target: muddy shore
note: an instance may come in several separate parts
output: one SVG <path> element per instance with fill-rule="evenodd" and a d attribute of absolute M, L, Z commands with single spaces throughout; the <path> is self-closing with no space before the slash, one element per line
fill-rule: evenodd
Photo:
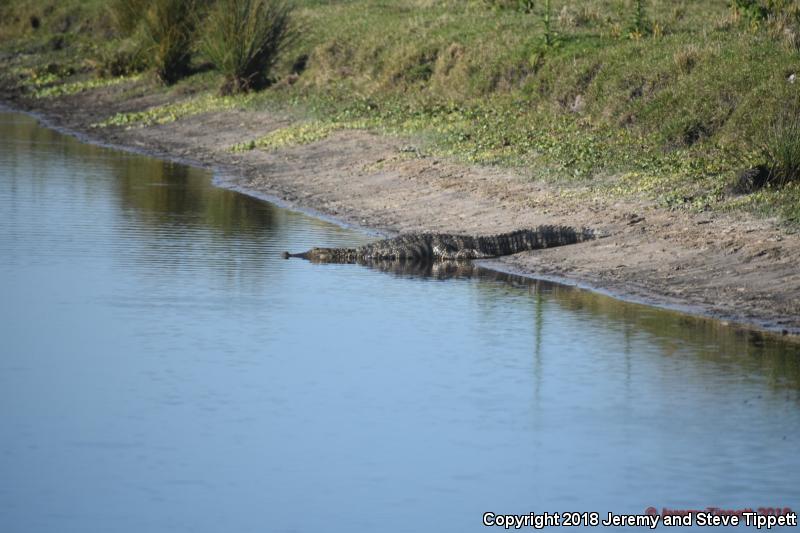
<path fill-rule="evenodd" d="M 425 155 L 411 139 L 400 139 L 359 131 L 341 132 L 319 142 L 273 151 L 230 152 L 229 147 L 291 124 L 292 119 L 282 113 L 226 111 L 192 116 L 169 124 L 127 129 L 90 127 L 117 112 L 142 110 L 165 102 L 142 91 L 137 96 L 121 98 L 114 87 L 75 95 L 34 101 L 12 94 L 0 94 L 0 102 L 12 108 L 35 113 L 51 125 L 79 134 L 88 140 L 217 169 L 221 184 L 253 195 L 278 199 L 284 205 L 305 210 L 386 235 L 412 231 L 431 231 L 490 234 L 543 224 L 560 224 L 592 227 L 610 235 L 606 238 L 571 246 L 523 253 L 485 263 L 498 269 L 593 288 L 621 298 L 679 310 L 793 336 L 800 335 L 800 235 L 769 220 L 742 214 L 695 213 L 662 209 L 644 200 L 598 198 L 575 200 L 572 194 L 503 168 L 467 166 L 454 161 Z"/>

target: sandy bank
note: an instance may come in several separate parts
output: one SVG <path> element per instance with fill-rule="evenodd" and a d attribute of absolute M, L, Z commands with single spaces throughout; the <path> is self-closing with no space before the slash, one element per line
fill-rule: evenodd
<path fill-rule="evenodd" d="M 577 199 L 549 185 L 533 182 L 509 169 L 474 167 L 419 153 L 412 142 L 359 131 L 340 132 L 320 142 L 274 151 L 231 152 L 228 148 L 289 124 L 291 119 L 279 114 L 228 111 L 198 115 L 165 125 L 131 129 L 111 128 L 93 129 L 89 126 L 119 111 L 143 109 L 158 102 L 146 95 L 121 99 L 110 89 L 61 98 L 34 101 L 6 98 L 12 106 L 38 112 L 54 125 L 85 134 L 91 139 L 223 169 L 228 186 L 279 198 L 290 206 L 312 209 L 343 221 L 389 234 L 419 230 L 471 233 L 494 233 L 543 224 L 563 224 L 594 227 L 610 234 L 608 238 L 566 247 L 525 253 L 496 260 L 497 268 L 597 288 L 621 297 L 690 311 L 778 332 L 800 334 L 800 236 L 779 227 L 775 222 L 741 214 L 729 215 L 666 210 L 640 200 Z"/>

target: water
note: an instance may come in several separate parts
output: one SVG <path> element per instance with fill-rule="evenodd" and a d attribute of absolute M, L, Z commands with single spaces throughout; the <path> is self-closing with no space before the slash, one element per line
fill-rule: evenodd
<path fill-rule="evenodd" d="M 24 115 L 1 113 L 0 126 L 0 532 L 480 532 L 483 512 L 512 513 L 582 511 L 642 513 L 647 507 L 684 509 L 800 506 L 800 351 L 796 346 L 708 321 L 621 302 L 595 294 L 485 271 L 415 273 L 281 260 L 279 252 L 321 245 L 354 245 L 370 240 L 366 236 L 211 185 L 204 171 L 84 144 L 41 127 Z"/>

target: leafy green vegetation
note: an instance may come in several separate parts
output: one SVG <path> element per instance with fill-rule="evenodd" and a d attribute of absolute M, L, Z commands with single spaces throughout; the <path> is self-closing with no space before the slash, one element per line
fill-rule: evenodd
<path fill-rule="evenodd" d="M 632 29 L 633 34 L 640 38 L 648 32 L 649 28 L 648 29 L 647 19 L 645 11 L 645 0 L 634 0 L 634 13 Z"/>
<path fill-rule="evenodd" d="M 483 164 L 508 165 L 581 194 L 639 195 L 673 209 L 750 210 L 800 222 L 800 191 L 792 177 L 796 126 L 780 121 L 800 95 L 800 9 L 796 0 L 724 0 L 657 2 L 633 0 L 588 0 L 584 1 L 454 0 L 343 1 L 298 0 L 293 15 L 304 32 L 281 53 L 251 70 L 237 67 L 249 62 L 239 58 L 228 65 L 195 39 L 182 50 L 194 51 L 194 68 L 211 60 L 222 73 L 194 75 L 191 62 L 181 66 L 191 76 L 173 88 L 148 87 L 148 91 L 165 93 L 166 104 L 109 117 L 103 125 L 128 126 L 173 120 L 195 113 L 239 108 L 291 110 L 307 120 L 289 129 L 244 143 L 239 149 L 267 149 L 320 139 L 346 128 L 363 127 L 418 137 L 420 149 Z M 111 73 L 101 60 L 104 50 L 116 50 L 131 37 L 111 22 L 103 2 L 51 1 L 53 13 L 34 0 L 10 0 L 2 17 L 4 78 L 33 92 Z M 763 188 L 734 194 L 729 191 L 741 172 L 761 165 L 789 178 L 769 180 Z M 277 81 L 260 93 L 220 98 L 215 87 L 245 88 L 254 71 L 260 87 L 268 77 Z M 79 12 L 81 21 L 62 33 L 57 19 Z M 242 36 L 243 49 L 256 50 L 254 33 Z M 108 46 L 97 42 L 97 33 L 118 36 Z M 40 16 L 40 28 L 32 29 L 29 14 Z M 202 24 L 201 35 L 210 35 L 213 24 Z M 210 12 L 234 0 L 219 0 Z M 42 65 L 57 65 L 45 72 Z"/>
<path fill-rule="evenodd" d="M 321 121 L 316 121 L 301 123 L 277 130 L 263 137 L 232 146 L 231 150 L 235 152 L 241 152 L 259 148 L 273 150 L 285 147 L 312 143 L 326 138 L 334 132 L 349 129 L 365 129 L 377 126 L 377 122 L 365 120 L 355 120 L 353 121 L 339 121 L 335 122 Z"/>
<path fill-rule="evenodd" d="M 138 76 L 128 77 L 106 78 L 84 80 L 67 83 L 50 85 L 37 90 L 33 93 L 35 98 L 48 98 L 75 94 L 89 90 L 127 83 L 138 80 Z"/>
<path fill-rule="evenodd" d="M 554 38 L 552 28 L 552 20 L 551 13 L 552 9 L 551 0 L 545 0 L 544 11 L 542 16 L 544 29 L 544 37 L 546 46 L 553 46 Z M 532 6 L 528 7 L 532 10 Z"/>
<path fill-rule="evenodd" d="M 220 96 L 209 93 L 205 93 L 197 97 L 150 108 L 144 111 L 124 112 L 115 114 L 106 120 L 94 125 L 94 127 L 106 127 L 110 126 L 125 127 L 139 127 L 170 123 L 185 117 L 205 113 L 232 110 L 245 105 L 249 103 L 247 98 L 234 98 L 230 96 Z"/>

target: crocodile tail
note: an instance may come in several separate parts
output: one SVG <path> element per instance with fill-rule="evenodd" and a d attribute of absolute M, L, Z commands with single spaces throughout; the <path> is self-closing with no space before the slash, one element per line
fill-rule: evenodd
<path fill-rule="evenodd" d="M 542 225 L 532 229 L 515 231 L 507 234 L 503 234 L 492 237 L 498 243 L 497 255 L 504 255 L 527 251 L 573 244 L 594 239 L 594 232 L 587 228 L 576 229 L 572 227 L 559 225 Z"/>
<path fill-rule="evenodd" d="M 535 230 L 541 235 L 540 247 L 544 248 L 558 246 L 573 244 L 590 240 L 595 238 L 593 230 L 586 228 L 577 229 L 569 226 L 562 226 L 549 225 L 545 226 L 541 226 Z"/>
<path fill-rule="evenodd" d="M 576 231 L 577 242 L 583 242 L 597 239 L 598 237 L 597 233 L 592 229 L 586 227 L 582 227 L 574 231 Z"/>

